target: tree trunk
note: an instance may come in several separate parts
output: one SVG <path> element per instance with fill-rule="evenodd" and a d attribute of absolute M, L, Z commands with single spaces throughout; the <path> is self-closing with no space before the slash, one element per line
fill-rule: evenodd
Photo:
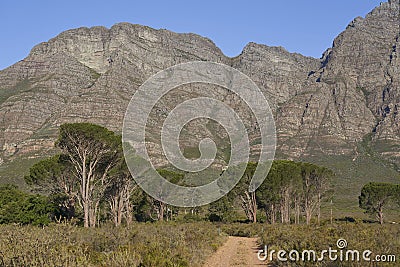
<path fill-rule="evenodd" d="M 294 202 L 295 216 L 295 224 L 299 224 L 300 222 L 300 207 L 299 202 L 297 198 L 296 197 Z"/>
<path fill-rule="evenodd" d="M 132 205 L 129 200 L 129 198 L 125 203 L 125 217 L 126 223 L 128 226 L 132 223 L 133 219 L 133 209 Z"/>
<path fill-rule="evenodd" d="M 87 228 L 89 227 L 89 206 L 86 200 L 83 204 L 84 216 L 84 227 Z"/>
<path fill-rule="evenodd" d="M 163 221 L 164 217 L 164 215 L 165 203 L 161 202 L 159 202 L 159 214 L 158 218 L 159 216 L 158 220 L 160 221 Z"/>
<path fill-rule="evenodd" d="M 94 228 L 96 227 L 96 223 L 98 218 L 97 219 L 99 204 L 99 200 L 95 203 L 91 202 L 88 209 L 89 211 L 89 227 Z"/>
<path fill-rule="evenodd" d="M 287 188 L 286 188 L 281 191 L 282 198 L 280 203 L 281 217 L 281 222 L 286 224 L 290 223 L 290 190 Z"/>
<path fill-rule="evenodd" d="M 257 221 L 257 211 L 256 194 L 254 190 L 252 193 L 251 191 L 251 196 L 252 202 L 251 200 L 252 207 L 253 219 L 253 223 L 256 223 Z"/>
<path fill-rule="evenodd" d="M 321 204 L 321 193 L 319 192 L 318 191 L 317 207 L 317 224 L 320 225 L 321 209 L 320 210 Z"/>
<path fill-rule="evenodd" d="M 75 198 L 73 197 L 69 197 L 67 210 L 67 214 L 68 218 L 67 219 L 69 220 L 75 217 Z"/>
<path fill-rule="evenodd" d="M 246 191 L 243 195 L 240 195 L 241 203 L 242 201 L 241 205 L 245 213 L 248 220 L 254 223 L 257 221 L 257 215 L 256 217 L 257 210 L 256 195 L 255 191 L 250 193 Z"/>
<path fill-rule="evenodd" d="M 89 227 L 94 228 L 96 227 L 96 213 L 93 207 L 92 206 L 89 210 Z"/>
<path fill-rule="evenodd" d="M 118 203 L 117 216 L 117 226 L 120 226 L 122 223 L 123 212 L 124 210 L 123 196 L 120 196 L 119 199 Z"/>
<path fill-rule="evenodd" d="M 383 210 L 382 205 L 379 205 L 378 212 L 378 218 L 381 225 L 383 225 L 384 222 L 383 217 Z"/>
<path fill-rule="evenodd" d="M 305 211 L 306 219 L 306 224 L 309 225 L 311 221 L 312 211 L 309 203 L 308 202 L 307 200 L 305 203 L 305 209 L 304 207 Z"/>
<path fill-rule="evenodd" d="M 306 215 L 306 224 L 309 225 L 311 221 L 311 212 L 308 210 L 305 211 Z"/>
<path fill-rule="evenodd" d="M 273 204 L 271 204 L 270 213 L 270 220 L 271 224 L 275 224 L 276 220 L 276 216 L 275 205 Z"/>
<path fill-rule="evenodd" d="M 290 224 L 290 190 L 288 189 L 286 190 L 285 205 L 285 222 L 288 224 Z"/>
<path fill-rule="evenodd" d="M 286 192 L 286 198 L 285 202 L 286 206 L 285 208 L 286 212 L 286 223 L 289 224 L 290 224 L 290 203 L 291 205 L 290 200 L 290 191 L 291 191 L 289 188 Z"/>

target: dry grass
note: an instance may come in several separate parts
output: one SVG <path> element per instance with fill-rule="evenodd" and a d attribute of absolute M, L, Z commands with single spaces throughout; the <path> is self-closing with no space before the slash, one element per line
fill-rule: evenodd
<path fill-rule="evenodd" d="M 205 259 L 225 241 L 225 237 L 219 236 L 216 227 L 209 223 L 170 224 L 154 223 L 152 224 L 136 224 L 128 228 L 116 228 L 109 226 L 93 229 L 88 229 L 67 225 L 50 225 L 49 227 L 41 228 L 30 226 L 0 225 L 1 234 L 0 239 L 0 266 L 114 266 L 152 266 L 156 267 L 165 266 L 201 266 Z"/>

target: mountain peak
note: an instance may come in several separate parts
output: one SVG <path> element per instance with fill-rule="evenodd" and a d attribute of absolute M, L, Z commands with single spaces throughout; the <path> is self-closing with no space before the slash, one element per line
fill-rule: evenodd
<path fill-rule="evenodd" d="M 202 60 L 224 63 L 233 67 L 247 75 L 253 80 L 268 99 L 276 119 L 279 153 L 293 159 L 323 154 L 347 156 L 357 154 L 362 140 L 369 136 L 372 144 L 387 144 L 383 146 L 373 148 L 387 160 L 395 161 L 400 159 L 400 153 L 396 150 L 400 144 L 400 102 L 399 17 L 399 0 L 383 3 L 364 18 L 355 18 L 335 40 L 333 47 L 325 52 L 322 60 L 291 53 L 281 47 L 271 47 L 251 42 L 245 46 L 241 54 L 234 58 L 227 58 L 211 40 L 192 33 L 177 33 L 162 29 L 158 30 L 145 26 L 123 22 L 114 25 L 109 29 L 104 27 L 80 28 L 66 31 L 51 39 L 34 47 L 27 58 L 0 72 L 0 142 L 1 158 L 7 161 L 24 155 L 39 156 L 46 154 L 52 149 L 59 125 L 68 122 L 90 122 L 102 125 L 116 131 L 120 131 L 126 107 L 133 93 L 149 77 L 161 70 L 179 63 Z M 201 92 L 188 91 L 194 95 Z"/>

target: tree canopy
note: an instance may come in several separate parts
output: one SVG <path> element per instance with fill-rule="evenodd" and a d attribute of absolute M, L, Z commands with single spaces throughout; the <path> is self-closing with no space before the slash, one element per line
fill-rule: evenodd
<path fill-rule="evenodd" d="M 25 193 L 17 189 L 17 187 L 12 185 L 6 185 L 4 186 L 0 186 L 0 223 L 13 223 L 22 224 L 45 225 L 49 223 L 54 209 L 53 205 L 51 204 L 45 196 L 39 195 L 33 195 Z"/>
<path fill-rule="evenodd" d="M 361 190 L 361 194 L 359 197 L 359 204 L 360 208 L 365 209 L 367 213 L 371 214 L 375 214 L 380 223 L 383 224 L 384 220 L 384 211 L 388 206 L 397 202 L 398 204 L 400 194 L 399 185 L 392 184 L 388 183 L 375 182 L 371 182 L 363 186 Z"/>

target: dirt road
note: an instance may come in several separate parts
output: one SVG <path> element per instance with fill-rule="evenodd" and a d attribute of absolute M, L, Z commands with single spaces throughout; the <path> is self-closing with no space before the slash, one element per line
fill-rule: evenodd
<path fill-rule="evenodd" d="M 258 260 L 257 255 L 258 249 L 257 242 L 257 238 L 237 237 L 230 236 L 225 244 L 218 249 L 216 253 L 211 256 L 204 265 L 204 267 L 223 267 L 238 266 L 242 267 L 247 266 L 268 266 L 265 262 Z"/>

